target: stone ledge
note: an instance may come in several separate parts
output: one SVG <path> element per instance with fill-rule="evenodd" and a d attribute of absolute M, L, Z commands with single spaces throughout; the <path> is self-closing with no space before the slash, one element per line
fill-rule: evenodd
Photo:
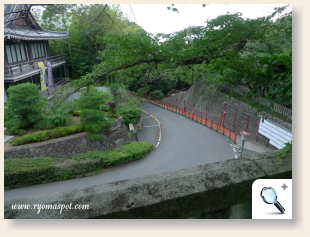
<path fill-rule="evenodd" d="M 137 219 L 141 218 L 164 219 L 188 218 L 225 209 L 235 205 L 251 201 L 252 185 L 253 181 L 257 179 L 271 178 L 255 161 L 244 159 L 233 159 L 170 172 L 154 175 L 87 187 L 85 188 L 29 197 L 5 202 L 4 214 L 4 218 L 9 219 L 57 219 L 116 218 L 121 219 L 132 218 Z M 63 210 L 61 215 L 58 210 L 41 210 L 40 214 L 37 214 L 37 210 L 12 210 L 12 204 L 71 204 L 89 204 L 89 210 Z M 287 165 L 278 170 L 278 172 L 272 173 L 272 178 L 292 178 L 292 168 Z M 283 161 L 290 164 L 293 156 L 289 155 Z M 272 157 L 270 163 L 274 162 L 277 157 Z"/>
<path fill-rule="evenodd" d="M 4 151 L 4 159 L 15 158 L 40 157 L 44 157 L 61 158 L 65 157 L 69 155 L 74 155 L 80 153 L 85 153 L 94 150 L 104 151 L 109 150 L 115 148 L 115 142 L 119 139 L 124 139 L 124 144 L 128 143 L 129 139 L 126 126 L 121 116 L 112 126 L 116 124 L 120 124 L 122 125 L 112 132 L 107 133 L 106 131 L 102 133 L 103 137 L 97 140 L 89 140 L 87 132 L 83 132 L 58 138 L 48 140 L 39 142 L 21 145 L 10 148 L 6 148 Z"/>

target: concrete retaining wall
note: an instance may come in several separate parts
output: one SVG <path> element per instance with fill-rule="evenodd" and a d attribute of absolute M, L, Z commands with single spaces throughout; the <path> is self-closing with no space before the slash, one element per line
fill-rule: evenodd
<path fill-rule="evenodd" d="M 8 201 L 4 203 L 4 218 L 9 219 L 73 219 L 96 218 L 113 218 L 122 219 L 129 218 L 142 219 L 150 218 L 154 219 L 183 218 L 251 218 L 251 210 L 252 184 L 256 179 L 277 178 L 292 178 L 292 155 L 290 154 L 285 157 L 282 165 L 278 165 L 278 157 L 270 157 L 269 153 L 251 157 L 251 160 L 242 158 L 213 163 L 166 173 L 92 186 L 80 189 L 76 189 Z M 38 204 L 61 204 L 70 205 L 80 204 L 89 205 L 89 209 L 83 210 L 77 209 L 63 210 L 61 215 L 59 210 L 42 210 L 37 215 L 37 209 L 13 209 L 14 204 L 27 204 L 31 205 Z"/>
<path fill-rule="evenodd" d="M 4 159 L 13 158 L 43 157 L 60 158 L 80 153 L 85 153 L 90 151 L 95 150 L 103 151 L 112 149 L 116 147 L 115 141 L 119 139 L 124 139 L 124 144 L 129 142 L 128 133 L 126 127 L 122 118 L 119 118 L 114 124 L 109 127 L 112 128 L 117 128 L 115 130 L 103 133 L 103 137 L 97 140 L 90 140 L 87 133 L 85 132 L 80 133 L 46 141 L 28 144 L 5 149 L 4 152 Z"/>

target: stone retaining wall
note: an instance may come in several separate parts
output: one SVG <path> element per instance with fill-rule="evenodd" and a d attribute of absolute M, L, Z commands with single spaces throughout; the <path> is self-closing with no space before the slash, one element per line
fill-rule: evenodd
<path fill-rule="evenodd" d="M 13 158 L 43 157 L 62 158 L 71 155 L 81 153 L 85 153 L 94 150 L 104 151 L 112 149 L 116 147 L 115 142 L 119 139 L 124 139 L 123 143 L 125 144 L 130 142 L 128 135 L 127 129 L 124 122 L 122 118 L 119 118 L 114 124 L 110 126 L 109 132 L 102 133 L 103 137 L 97 140 L 91 140 L 87 137 L 88 133 L 84 132 L 64 137 L 41 142 L 34 143 L 23 145 L 18 146 L 11 148 L 6 148 L 4 151 L 4 159 Z"/>
<path fill-rule="evenodd" d="M 241 158 L 228 160 L 165 173 L 104 184 L 90 186 L 83 188 L 51 193 L 8 201 L 4 202 L 4 219 L 83 219 L 87 218 L 148 219 L 205 218 L 251 218 L 252 183 L 257 179 L 263 179 L 292 178 L 292 154 L 288 154 L 283 160 L 282 165 L 278 165 L 278 157 L 272 157 L 270 153 L 252 156 L 250 160 Z M 65 210 L 60 214 L 59 210 L 42 210 L 38 215 L 36 209 L 12 209 L 12 205 L 25 204 L 33 205 L 38 204 L 60 204 L 69 205 L 74 204 L 86 204 L 90 207 L 85 210 L 75 209 Z"/>

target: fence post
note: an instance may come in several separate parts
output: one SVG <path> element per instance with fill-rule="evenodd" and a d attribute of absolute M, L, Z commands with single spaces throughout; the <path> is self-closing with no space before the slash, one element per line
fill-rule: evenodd
<path fill-rule="evenodd" d="M 238 112 L 238 109 L 236 109 L 236 111 L 234 119 L 234 123 L 233 132 L 235 131 L 236 124 L 236 120 Z"/>
<path fill-rule="evenodd" d="M 205 119 L 208 120 L 208 108 L 206 106 L 206 110 Z"/>
<path fill-rule="evenodd" d="M 227 103 L 225 103 L 224 105 L 223 118 L 222 125 L 224 128 L 225 124 L 226 113 L 227 107 Z"/>
<path fill-rule="evenodd" d="M 259 133 L 259 129 L 261 120 L 261 117 L 259 122 L 257 131 L 256 136 L 256 141 L 257 143 Z"/>
<path fill-rule="evenodd" d="M 246 132 L 248 132 L 249 125 L 250 121 L 250 114 L 248 117 L 247 127 L 246 125 Z"/>
<path fill-rule="evenodd" d="M 220 120 L 219 125 L 222 126 L 223 118 L 223 111 L 220 118 Z"/>
<path fill-rule="evenodd" d="M 192 117 L 192 121 L 193 120 L 195 115 L 196 115 L 196 105 L 194 103 L 194 109 Z"/>

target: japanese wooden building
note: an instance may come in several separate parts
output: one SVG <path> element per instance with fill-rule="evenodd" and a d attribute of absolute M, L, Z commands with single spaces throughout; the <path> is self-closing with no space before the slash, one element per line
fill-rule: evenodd
<path fill-rule="evenodd" d="M 56 32 L 42 29 L 31 13 L 28 5 L 22 4 L 5 4 L 4 7 L 4 101 L 6 104 L 7 98 L 7 91 L 8 87 L 20 83 L 30 82 L 36 84 L 42 91 L 46 88 L 54 86 L 53 72 L 54 68 L 60 67 L 65 65 L 65 58 L 63 54 L 55 55 L 50 55 L 49 40 L 56 40 L 67 39 L 69 36 L 68 32 Z M 42 85 L 42 71 L 46 72 L 46 80 Z"/>

